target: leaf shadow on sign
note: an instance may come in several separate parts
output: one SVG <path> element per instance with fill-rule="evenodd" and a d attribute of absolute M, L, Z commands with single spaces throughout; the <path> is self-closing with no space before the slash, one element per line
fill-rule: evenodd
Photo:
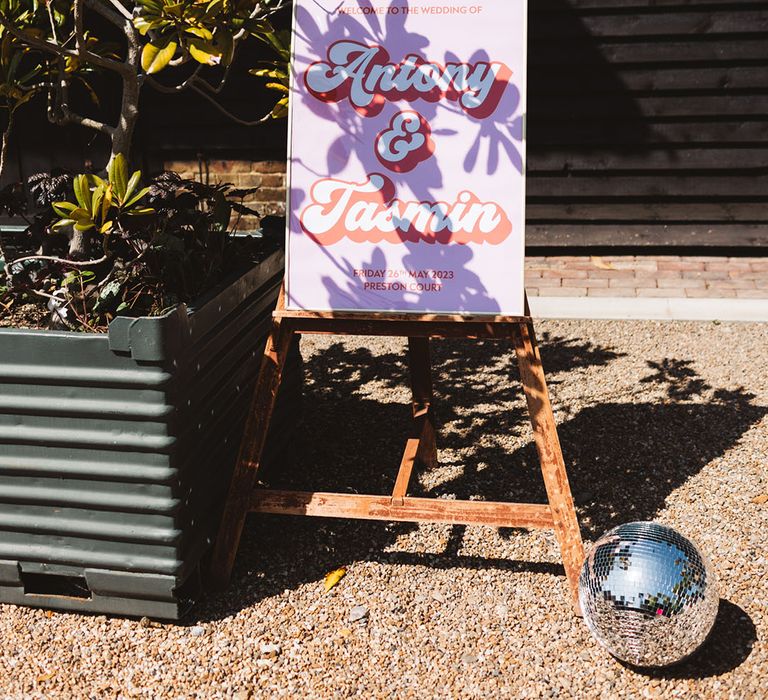
<path fill-rule="evenodd" d="M 294 123 L 294 145 L 293 172 L 320 178 L 341 175 L 361 183 L 373 174 L 386 173 L 386 193 L 375 204 L 379 213 L 388 214 L 399 223 L 389 237 L 409 249 L 403 260 L 388 261 L 386 245 L 373 249 L 366 263 L 353 263 L 338 254 L 327 256 L 336 273 L 323 278 L 328 306 L 338 309 L 417 310 L 441 312 L 476 311 L 499 314 L 501 306 L 469 266 L 473 256 L 470 246 L 434 243 L 448 230 L 447 240 L 456 241 L 459 230 L 471 240 L 486 237 L 479 232 L 490 225 L 484 213 L 482 225 L 465 213 L 472 205 L 453 206 L 437 199 L 470 196 L 468 192 L 439 193 L 444 184 L 438 156 L 420 161 L 413 171 L 400 172 L 382 163 L 374 144 L 402 108 L 417 112 L 426 123 L 440 122 L 440 113 L 463 111 L 456 99 L 442 98 L 394 100 L 391 104 L 378 94 L 368 107 L 354 107 L 346 85 L 326 92 L 311 92 L 306 71 L 310 65 L 329 61 L 328 50 L 338 41 L 353 40 L 370 47 L 380 46 L 399 53 L 382 60 L 396 64 L 413 54 L 428 62 L 438 57 L 429 55 L 430 38 L 409 29 L 408 0 L 394 0 L 385 7 L 361 0 L 346 9 L 359 11 L 355 14 L 333 12 L 336 8 L 325 3 L 316 5 L 327 12 L 319 17 L 300 4 L 296 10 L 296 50 L 293 100 L 299 101 L 317 119 L 330 122 L 339 136 L 329 145 L 323 164 L 302 154 L 301 146 L 311 149 L 311 141 L 301 142 L 301 123 Z M 497 113 L 484 120 L 465 114 L 468 133 L 478 127 L 475 141 L 463 158 L 466 174 L 495 174 L 499 168 L 500 151 L 506 152 L 515 171 L 522 173 L 522 115 L 516 115 L 521 96 L 514 84 L 504 84 Z M 437 152 L 456 148 L 455 130 L 437 127 L 431 133 L 437 141 Z M 468 62 L 472 65 L 493 60 L 484 50 L 476 49 L 471 58 L 446 53 L 442 64 Z M 479 144 L 489 139 L 493 146 L 487 164 L 479 162 Z M 291 303 L 309 307 L 310 300 L 291 297 Z M 421 205 L 417 213 L 404 214 L 408 205 Z M 297 216 L 296 198 L 292 192 L 291 210 Z M 502 128 L 514 136 L 514 140 L 503 139 Z M 291 231 L 301 230 L 298 220 L 294 218 Z M 302 193 L 303 200 L 311 199 L 312 191 Z M 357 227 L 367 231 L 365 221 Z"/>
<path fill-rule="evenodd" d="M 456 311 L 483 308 L 490 312 L 500 312 L 500 306 L 489 294 L 478 275 L 466 267 L 472 256 L 472 249 L 463 245 L 441 246 L 415 243 L 403 243 L 409 252 L 401 259 L 406 272 L 406 277 L 389 278 L 376 275 L 388 269 L 384 249 L 372 246 L 370 259 L 357 269 L 345 258 L 334 254 L 322 245 L 318 248 L 327 256 L 329 264 L 339 272 L 337 279 L 325 274 L 321 279 L 330 307 L 337 310 L 350 309 L 409 310 L 426 310 L 430 308 L 429 296 L 435 292 L 429 285 L 444 285 L 440 291 L 441 309 Z M 300 230 L 299 214 L 307 197 L 302 189 L 293 187 L 290 191 L 292 230 Z M 390 290 L 387 295 L 376 293 L 375 283 L 400 284 L 403 288 L 395 293 Z M 420 271 L 433 270 L 436 277 L 420 277 Z M 291 302 L 301 305 L 302 299 L 291 297 Z M 450 272 L 450 279 L 439 275 Z"/>
<path fill-rule="evenodd" d="M 313 50 L 310 55 L 296 54 L 294 65 L 294 85 L 304 85 L 302 74 L 310 64 L 327 59 L 326 49 L 338 40 L 353 39 L 371 46 L 382 45 L 398 46 L 404 55 L 411 54 L 423 55 L 429 46 L 428 37 L 406 29 L 407 13 L 379 15 L 374 13 L 360 15 L 360 20 L 350 14 L 327 13 L 324 26 L 319 25 L 311 14 L 301 5 L 296 10 L 296 37 Z M 377 115 L 364 117 L 345 99 L 338 101 L 323 101 L 313 96 L 303 88 L 300 92 L 294 88 L 293 100 L 301 99 L 304 106 L 316 117 L 336 124 L 339 135 L 328 150 L 326 164 L 327 174 L 333 176 L 345 169 L 350 161 L 356 161 L 365 174 L 383 171 L 384 167 L 375 154 L 374 143 L 378 134 L 383 130 L 400 107 L 395 104 L 387 104 Z M 435 198 L 433 192 L 442 186 L 442 177 L 437 158 L 430 158 L 418 165 L 418 177 L 387 170 L 387 175 L 399 189 L 406 186 L 417 200 L 431 201 Z M 430 123 L 437 115 L 437 104 L 420 99 L 414 108 Z M 359 0 L 360 9 L 374 9 L 369 0 Z M 408 0 L 393 0 L 391 6 L 408 7 Z M 392 61 L 399 62 L 402 57 L 391 56 Z"/>
<path fill-rule="evenodd" d="M 668 358 L 647 364 L 648 372 L 638 383 L 643 398 L 631 393 L 618 399 L 610 389 L 607 397 L 586 392 L 575 407 L 558 400 L 559 430 L 583 534 L 591 540 L 622 521 L 655 519 L 671 493 L 732 447 L 768 412 L 746 390 L 718 388 L 703 380 L 689 359 Z M 362 341 L 335 342 L 307 358 L 304 415 L 285 458 L 261 478 L 271 488 L 387 494 L 391 492 L 402 445 L 411 423 L 406 359 L 402 342 L 394 338 L 384 352 L 372 353 Z M 552 594 L 565 609 L 563 571 L 553 542 L 535 554 L 537 561 L 495 557 L 477 550 L 477 538 L 461 526 L 446 526 L 423 547 L 412 524 L 252 515 L 246 527 L 229 591 L 197 611 L 204 618 L 224 617 L 259 600 L 308 583 L 321 582 L 328 571 L 359 561 L 449 569 L 499 570 L 511 574 L 525 572 L 554 577 Z M 432 343 L 440 455 L 438 471 L 412 480 L 411 496 L 477 498 L 492 501 L 546 502 L 535 449 L 527 439 L 530 431 L 513 353 L 492 341 L 444 341 Z M 755 630 L 746 612 L 723 600 L 715 631 L 693 665 L 685 664 L 676 672 L 685 677 L 716 676 L 740 665 L 750 653 Z M 551 388 L 564 381 L 589 383 L 590 371 L 623 360 L 624 353 L 583 338 L 543 334 L 540 342 Z M 518 529 L 499 530 L 499 535 L 524 548 L 531 535 Z M 721 652 L 728 639 L 736 640 L 727 653 Z"/>
<path fill-rule="evenodd" d="M 358 0 L 355 7 L 361 11 L 359 15 L 327 13 L 325 22 L 318 24 L 314 17 L 301 6 L 296 10 L 296 32 L 303 45 L 314 47 L 310 55 L 296 54 L 294 84 L 303 85 L 302 75 L 310 64 L 327 59 L 326 50 L 336 41 L 351 39 L 373 46 L 397 47 L 399 54 L 388 59 L 396 64 L 409 55 L 415 55 L 427 62 L 440 60 L 440 64 L 490 62 L 494 60 L 483 48 L 476 48 L 470 57 L 449 52 L 440 57 L 430 54 L 430 38 L 408 29 L 408 0 L 392 0 L 387 10 L 398 9 L 398 13 L 376 14 L 370 0 Z M 375 155 L 373 145 L 376 138 L 394 114 L 403 108 L 417 111 L 429 123 L 440 122 L 440 113 L 463 113 L 457 99 L 418 99 L 398 100 L 386 104 L 382 112 L 362 117 L 362 111 L 356 111 L 346 99 L 323 101 L 312 96 L 303 88 L 295 92 L 293 99 L 299 99 L 318 118 L 336 123 L 340 134 L 329 150 L 326 164 L 329 175 L 340 173 L 352 159 L 357 161 L 365 173 L 379 172 L 383 166 Z M 510 166 L 522 175 L 523 169 L 522 144 L 524 136 L 523 115 L 520 111 L 520 91 L 513 81 L 505 82 L 498 107 L 483 118 L 464 115 L 476 134 L 464 157 L 464 170 L 468 173 L 496 174 L 501 159 L 505 154 Z M 442 186 L 442 175 L 438 164 L 439 158 L 429 158 L 418 165 L 418 177 L 389 172 L 396 185 L 410 189 L 417 199 L 431 201 L 433 191 Z M 456 149 L 455 129 L 437 128 L 431 133 L 438 138 L 437 149 Z M 489 144 L 486 162 L 481 162 L 480 153 L 486 140 Z"/>
<path fill-rule="evenodd" d="M 409 250 L 402 260 L 404 270 L 390 270 L 384 249 L 380 247 L 373 248 L 370 260 L 357 269 L 344 259 L 332 261 L 343 271 L 345 281 L 343 286 L 328 275 L 321 280 L 327 291 L 329 303 L 333 309 L 358 309 L 363 308 L 380 310 L 449 311 L 456 312 L 483 309 L 487 312 L 500 312 L 499 303 L 490 296 L 480 277 L 466 266 L 473 257 L 471 248 L 464 245 L 431 245 L 424 243 L 402 243 Z M 377 293 L 383 288 L 376 285 L 388 285 L 387 293 Z M 439 298 L 439 308 L 435 308 L 433 298 Z"/>
<path fill-rule="evenodd" d="M 501 159 L 505 154 L 510 166 L 522 175 L 525 168 L 522 152 L 525 135 L 524 116 L 520 110 L 521 100 L 520 90 L 513 82 L 509 82 L 495 110 L 490 114 L 482 118 L 469 117 L 469 121 L 477 127 L 475 137 L 465 156 L 463 164 L 464 170 L 469 174 L 483 168 L 480 156 L 484 143 L 488 144 L 484 170 L 489 175 L 497 174 Z M 473 53 L 467 62 L 474 64 L 481 62 L 489 63 L 493 60 L 485 50 L 479 49 Z M 445 57 L 445 63 L 457 63 L 461 61 L 460 57 L 450 52 Z M 454 111 L 456 108 L 446 107 Z"/>

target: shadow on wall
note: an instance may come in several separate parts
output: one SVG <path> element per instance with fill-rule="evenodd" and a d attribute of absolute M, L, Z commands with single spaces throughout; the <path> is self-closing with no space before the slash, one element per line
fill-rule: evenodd
<path fill-rule="evenodd" d="M 630 90 L 622 81 L 616 69 L 600 50 L 601 40 L 592 34 L 575 11 L 573 0 L 538 0 L 529 4 L 528 47 L 528 108 L 527 131 L 529 160 L 534 168 L 538 155 L 553 152 L 601 151 L 606 152 L 635 152 L 644 150 L 652 140 L 658 141 L 658 135 L 653 135 L 647 119 Z M 619 14 L 613 18 L 617 24 L 627 19 Z"/>
<path fill-rule="evenodd" d="M 670 359 L 649 366 L 650 374 L 641 382 L 659 384 L 668 398 L 657 403 L 613 402 L 588 406 L 558 427 L 584 536 L 590 540 L 623 521 L 653 519 L 663 507 L 669 494 L 730 448 L 768 411 L 743 390 L 728 391 L 711 387 L 696 374 L 689 361 Z M 405 433 L 410 427 L 410 406 L 406 403 L 381 403 L 370 394 L 407 384 L 405 354 L 394 352 L 374 356 L 367 348 L 348 349 L 336 343 L 306 361 L 307 384 L 304 419 L 284 463 L 292 468 L 260 475 L 270 487 L 373 493 L 391 492 Z M 497 342 L 445 341 L 433 344 L 441 464 L 453 476 L 427 492 L 414 477 L 412 495 L 544 502 L 546 498 L 533 445 L 508 452 L 505 439 L 529 434 L 513 353 L 499 353 Z M 443 553 L 385 552 L 400 536 L 417 528 L 411 524 L 251 515 L 243 538 L 229 592 L 198 611 L 198 620 L 228 615 L 262 598 L 314 581 L 345 562 L 364 560 L 445 568 L 492 568 L 563 576 L 561 564 L 484 558 L 461 554 L 464 526 L 454 526 Z M 716 675 L 740 664 L 748 655 L 755 638 L 754 625 L 743 610 L 724 600 L 711 640 L 695 658 L 673 671 L 680 676 Z M 621 354 L 586 340 L 543 335 L 541 353 L 550 378 L 577 368 L 607 366 Z M 484 365 L 486 372 L 476 379 L 467 368 Z M 501 530 L 504 537 L 526 536 L 522 530 Z M 444 454 L 462 455 L 451 464 Z"/>

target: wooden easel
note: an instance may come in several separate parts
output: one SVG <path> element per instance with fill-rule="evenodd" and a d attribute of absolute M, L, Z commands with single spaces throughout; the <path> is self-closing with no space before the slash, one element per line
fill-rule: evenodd
<path fill-rule="evenodd" d="M 211 583 L 222 588 L 229 581 L 247 512 L 384 520 L 488 525 L 493 527 L 554 528 L 575 609 L 578 615 L 578 578 L 584 555 L 583 546 L 530 315 L 521 317 L 458 316 L 429 314 L 317 312 L 286 310 L 281 292 L 264 356 L 211 563 Z M 391 496 L 269 490 L 254 487 L 285 361 L 294 333 L 390 336 L 408 337 L 414 425 L 412 435 L 408 438 Z M 432 387 L 429 339 L 433 337 L 512 339 L 548 498 L 548 505 L 408 497 L 408 485 L 417 460 L 430 468 L 437 464 L 436 437 L 432 407 Z"/>

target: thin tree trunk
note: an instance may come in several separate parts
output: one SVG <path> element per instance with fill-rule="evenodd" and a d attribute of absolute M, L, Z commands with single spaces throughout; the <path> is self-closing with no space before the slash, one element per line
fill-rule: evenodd
<path fill-rule="evenodd" d="M 127 54 L 126 63 L 131 66 L 132 70 L 121 75 L 123 84 L 120 116 L 115 130 L 112 136 L 112 146 L 110 156 L 110 164 L 117 155 L 122 153 L 125 158 L 129 158 L 135 126 L 139 115 L 139 106 L 140 88 L 138 76 L 138 71 L 140 56 L 139 47 L 132 26 L 126 25 Z"/>
<path fill-rule="evenodd" d="M 3 131 L 0 147 L 0 183 L 4 178 L 8 152 L 13 116 L 13 108 L 9 112 L 7 128 Z M 6 247 L 2 231 L 0 228 L 0 256 L 7 266 L 11 259 L 10 251 Z"/>
<path fill-rule="evenodd" d="M 133 136 L 138 115 L 139 88 L 137 80 L 124 78 L 121 111 L 118 123 L 112 138 L 112 143 L 109 162 L 111 163 L 118 154 L 122 154 L 127 159 L 129 158 Z"/>

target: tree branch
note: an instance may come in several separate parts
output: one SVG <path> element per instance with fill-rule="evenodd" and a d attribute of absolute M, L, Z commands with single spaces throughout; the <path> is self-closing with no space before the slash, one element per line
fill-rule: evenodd
<path fill-rule="evenodd" d="M 261 15 L 257 15 L 257 19 L 263 19 L 283 9 L 289 5 L 293 0 L 280 0 L 275 6 L 269 7 L 265 7 L 264 11 Z M 261 11 L 261 2 L 257 9 Z"/>
<path fill-rule="evenodd" d="M 96 12 L 113 24 L 124 31 L 126 20 L 132 24 L 132 18 L 125 9 L 121 12 L 111 9 L 104 4 L 104 0 L 85 0 L 84 5 Z M 121 4 L 115 0 L 108 0 L 112 6 L 117 6 Z"/>
<path fill-rule="evenodd" d="M 119 0 L 109 0 L 110 3 L 120 15 L 127 20 L 132 22 L 133 18 L 131 14 Z"/>
<path fill-rule="evenodd" d="M 77 124 L 84 127 L 93 129 L 110 137 L 114 134 L 115 128 L 101 121 L 74 113 L 69 107 L 69 86 L 64 68 L 64 57 L 58 57 L 58 87 L 53 83 L 50 88 L 51 92 L 56 98 L 53 105 L 49 99 L 48 120 L 58 125 L 69 124 Z"/>
<path fill-rule="evenodd" d="M 62 57 L 67 57 L 84 60 L 96 66 L 124 75 L 131 70 L 124 63 L 103 57 L 86 50 L 81 52 L 65 48 L 54 42 L 38 38 L 15 27 L 4 15 L 0 12 L 0 26 L 4 27 L 9 33 L 30 47 Z"/>
<path fill-rule="evenodd" d="M 242 119 L 231 113 L 225 108 L 213 97 L 194 82 L 189 85 L 189 88 L 204 98 L 209 102 L 220 112 L 228 118 L 238 124 L 247 127 L 259 125 L 267 121 L 271 118 L 271 110 L 261 118 L 251 121 Z"/>
<path fill-rule="evenodd" d="M 199 73 L 203 67 L 203 64 L 198 64 L 193 73 L 180 83 L 172 86 L 163 84 L 160 81 L 153 77 L 148 75 L 145 79 L 147 83 L 156 90 L 163 93 L 176 93 L 181 92 L 189 88 L 192 82 L 196 80 Z"/>
<path fill-rule="evenodd" d="M 82 0 L 74 0 L 73 4 L 73 8 L 75 28 L 75 32 L 76 46 L 79 56 L 83 57 L 86 50 L 84 32 L 83 7 Z"/>
<path fill-rule="evenodd" d="M 74 124 L 93 129 L 110 137 L 115 133 L 115 127 L 109 125 L 100 121 L 74 113 L 65 105 L 62 106 L 62 115 L 55 120 L 60 124 Z"/>
<path fill-rule="evenodd" d="M 7 155 L 9 147 L 11 130 L 13 125 L 13 120 L 15 112 L 15 107 L 10 107 L 8 115 L 8 119 L 6 127 L 2 134 L 2 139 L 0 147 L 0 177 L 4 174 Z"/>
<path fill-rule="evenodd" d="M 135 124 L 138 118 L 138 108 L 141 86 L 139 78 L 141 49 L 138 33 L 131 19 L 127 18 L 122 19 L 114 12 L 105 6 L 101 0 L 86 0 L 89 6 L 106 17 L 108 13 L 114 15 L 113 21 L 121 26 L 127 42 L 127 50 L 124 65 L 126 70 L 123 76 L 123 84 L 120 115 L 117 127 L 113 135 L 110 162 L 119 154 L 129 157 Z"/>
<path fill-rule="evenodd" d="M 211 92 L 217 95 L 220 94 L 228 82 L 230 70 L 234 62 L 230 62 L 226 67 L 222 76 L 218 83 L 215 87 L 208 82 L 208 81 L 201 77 L 195 81 L 203 85 Z"/>
<path fill-rule="evenodd" d="M 109 260 L 111 256 L 105 255 L 98 259 L 83 261 L 76 261 L 60 258 L 54 256 L 38 255 L 31 255 L 9 261 L 8 265 L 15 265 L 18 263 L 35 260 L 41 260 L 48 261 L 77 268 L 82 268 L 90 266 L 94 266 L 105 262 Z"/>
<path fill-rule="evenodd" d="M 58 43 L 58 37 L 56 32 L 56 28 L 52 9 L 50 3 L 46 3 L 47 11 L 51 28 L 52 35 L 55 41 Z"/>
<path fill-rule="evenodd" d="M 197 77 L 198 68 L 193 74 L 180 84 L 173 86 L 167 86 L 162 84 L 151 76 L 146 76 L 146 82 L 152 87 L 160 92 L 167 93 L 177 93 L 186 90 L 191 90 L 200 95 L 209 102 L 221 113 L 229 119 L 238 124 L 249 127 L 261 124 L 269 120 L 271 116 L 271 110 L 261 118 L 251 121 L 242 119 L 231 113 L 217 101 L 214 97 L 201 87 L 201 85 L 208 87 L 208 83 L 202 80 Z"/>
<path fill-rule="evenodd" d="M 281 0 L 273 7 L 263 7 L 261 2 L 256 5 L 249 16 L 249 20 L 260 19 L 265 19 L 269 16 L 281 10 L 289 4 L 292 0 Z M 240 39 L 249 31 L 245 28 L 242 28 L 233 37 L 235 41 Z"/>
<path fill-rule="evenodd" d="M 122 12 L 118 12 L 107 7 L 102 0 L 74 0 L 74 8 L 76 23 L 76 33 L 80 54 L 92 61 L 92 57 L 102 58 L 86 50 L 83 29 L 83 15 L 82 8 L 87 7 L 95 12 L 114 25 L 124 33 L 129 45 L 128 54 L 124 62 L 112 61 L 115 65 L 121 68 L 114 68 L 126 78 L 134 74 L 131 56 L 131 48 L 138 48 L 138 40 L 131 16 L 117 0 L 111 0 L 111 5 L 121 7 Z"/>

